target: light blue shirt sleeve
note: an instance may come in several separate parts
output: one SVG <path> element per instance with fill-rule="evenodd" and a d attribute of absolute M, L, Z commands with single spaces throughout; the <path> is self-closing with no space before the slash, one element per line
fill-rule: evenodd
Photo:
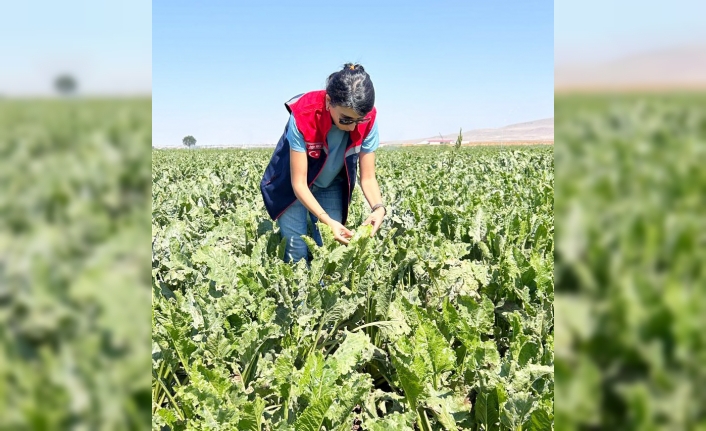
<path fill-rule="evenodd" d="M 376 120 L 369 134 L 365 139 L 362 144 L 361 152 L 367 153 L 374 152 L 378 147 L 380 142 L 379 137 L 377 124 L 377 120 Z"/>
<path fill-rule="evenodd" d="M 288 126 L 287 137 L 291 149 L 298 152 L 305 152 L 306 150 L 303 136 L 298 129 L 293 115 L 290 115 L 290 118 Z"/>

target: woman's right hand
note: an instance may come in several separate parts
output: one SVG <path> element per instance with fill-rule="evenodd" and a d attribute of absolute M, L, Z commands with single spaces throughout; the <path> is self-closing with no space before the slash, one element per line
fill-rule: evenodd
<path fill-rule="evenodd" d="M 349 244 L 349 240 L 353 237 L 353 232 L 348 229 L 343 225 L 335 220 L 331 219 L 327 224 L 332 231 L 335 240 L 342 244 L 347 245 Z"/>

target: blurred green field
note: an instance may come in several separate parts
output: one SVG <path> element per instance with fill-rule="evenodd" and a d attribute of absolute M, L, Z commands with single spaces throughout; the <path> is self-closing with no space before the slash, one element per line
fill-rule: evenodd
<path fill-rule="evenodd" d="M 659 430 L 706 429 L 706 276 L 704 272 L 706 237 L 706 169 L 706 94 L 562 95 L 555 98 L 556 230 L 556 309 L 556 429 Z"/>
<path fill-rule="evenodd" d="M 0 277 L 0 430 L 58 429 L 93 430 L 147 429 L 150 422 L 150 356 L 149 201 L 151 156 L 151 98 L 138 99 L 0 100 Z"/>

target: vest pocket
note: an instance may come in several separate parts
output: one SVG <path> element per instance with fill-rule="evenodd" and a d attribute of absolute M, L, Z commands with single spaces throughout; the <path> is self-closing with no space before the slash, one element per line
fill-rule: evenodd
<path fill-rule="evenodd" d="M 268 185 L 274 181 L 280 175 L 278 174 L 274 174 L 270 179 L 265 182 L 265 185 Z"/>

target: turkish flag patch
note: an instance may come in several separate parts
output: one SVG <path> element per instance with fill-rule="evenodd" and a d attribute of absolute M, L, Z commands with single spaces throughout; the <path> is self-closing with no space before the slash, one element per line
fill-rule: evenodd
<path fill-rule="evenodd" d="M 311 157 L 316 159 L 320 158 L 321 152 L 323 148 L 323 144 L 321 143 L 311 143 L 307 142 L 306 144 L 307 154 Z"/>

